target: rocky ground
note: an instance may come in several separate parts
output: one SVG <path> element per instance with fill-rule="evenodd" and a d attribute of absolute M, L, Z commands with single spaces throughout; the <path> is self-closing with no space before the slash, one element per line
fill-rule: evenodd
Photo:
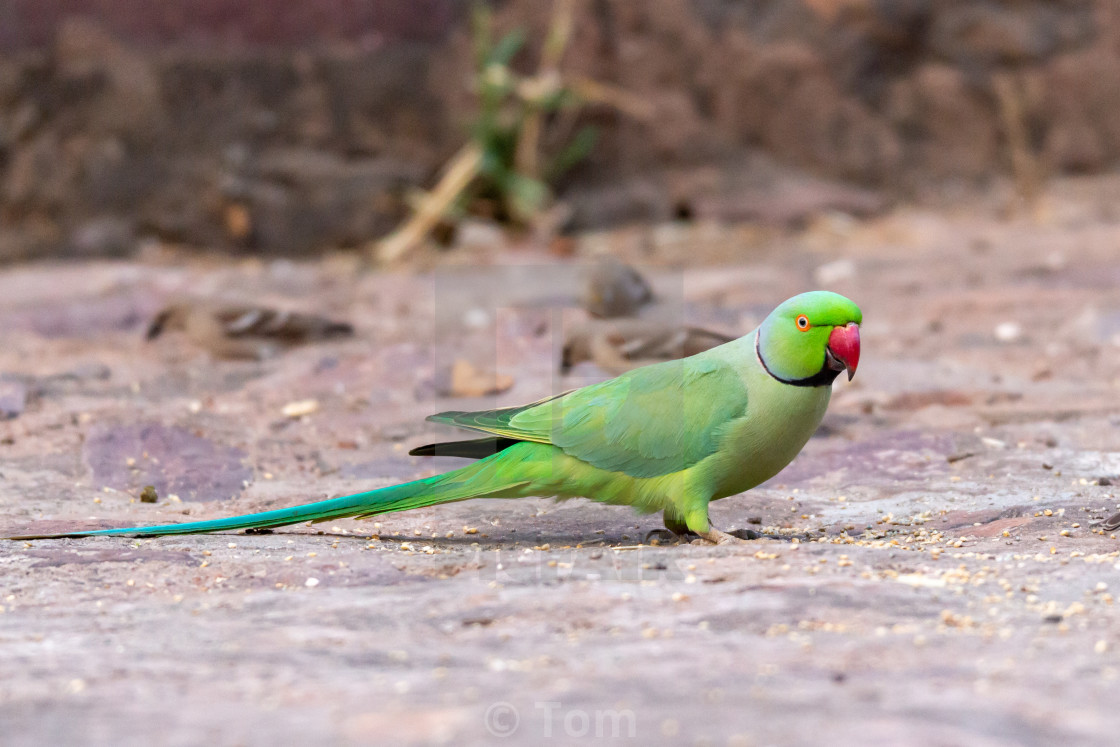
<path fill-rule="evenodd" d="M 669 224 L 581 237 L 577 250 L 645 258 L 660 293 L 688 320 L 744 332 L 785 296 L 819 285 L 847 293 L 865 309 L 863 360 L 854 383 L 838 382 L 826 423 L 795 463 L 771 483 L 713 507 L 717 526 L 761 530 L 774 538 L 726 547 L 642 544 L 659 519 L 584 501 L 475 501 L 357 522 L 285 528 L 272 535 L 42 541 L 0 545 L 0 726 L 5 744 L 371 744 L 594 743 L 949 745 L 1113 744 L 1110 699 L 1120 673 L 1120 543 L 1094 525 L 1116 509 L 1120 461 L 1120 268 L 1114 179 L 1056 184 L 1033 213 L 1000 216 L 984 205 L 938 212 L 904 209 L 864 222 L 827 214 L 801 230 L 776 234 L 747 227 Z M 408 457 L 408 448 L 449 434 L 422 419 L 436 410 L 528 401 L 596 376 L 586 363 L 568 380 L 554 373 L 560 322 L 576 286 L 570 263 L 522 246 L 480 259 L 466 247 L 433 272 L 371 272 L 347 256 L 305 263 L 182 259 L 159 251 L 132 262 L 24 266 L 0 273 L 0 409 L 0 514 L 5 531 L 54 530 L 201 519 L 284 506 L 422 476 L 456 463 Z M 144 324 L 167 298 L 186 291 L 326 312 L 356 323 L 354 340 L 305 347 L 263 362 L 214 361 L 179 335 L 143 343 Z M 444 398 L 439 372 L 459 358 L 495 368 L 516 383 L 499 397 Z M 137 497 L 147 483 L 161 496 L 153 505 Z"/>

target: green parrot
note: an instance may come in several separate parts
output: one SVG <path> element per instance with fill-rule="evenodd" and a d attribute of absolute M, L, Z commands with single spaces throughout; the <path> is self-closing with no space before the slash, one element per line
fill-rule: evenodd
<path fill-rule="evenodd" d="M 414 449 L 410 454 L 456 456 L 477 460 L 465 467 L 421 480 L 289 508 L 201 522 L 17 537 L 11 539 L 32 539 L 121 535 L 145 537 L 273 527 L 351 517 L 357 518 L 476 498 L 583 497 L 608 504 L 629 505 L 643 513 L 662 511 L 667 529 L 680 535 L 690 530 L 713 544 L 733 543 L 739 539 L 710 526 L 708 505 L 713 500 L 741 493 L 773 477 L 797 455 L 820 423 L 830 399 L 832 381 L 845 369 L 850 380 L 859 364 L 861 310 L 850 300 L 832 292 L 814 291 L 792 297 L 774 309 L 756 329 L 742 337 L 687 358 L 648 365 L 611 379 L 522 406 L 472 412 L 450 411 L 431 416 L 429 420 L 485 433 L 480 439 L 432 444 Z"/>

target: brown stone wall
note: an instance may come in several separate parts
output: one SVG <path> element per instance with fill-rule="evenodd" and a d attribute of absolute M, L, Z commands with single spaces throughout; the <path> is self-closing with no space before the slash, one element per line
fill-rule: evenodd
<path fill-rule="evenodd" d="M 403 193 L 425 180 L 462 141 L 469 112 L 470 47 L 467 0 L 291 0 L 281 5 L 263 0 L 0 0 L 0 257 L 61 253 L 127 253 L 145 238 L 288 253 L 362 242 L 387 230 L 403 214 Z M 1007 76 L 1018 96 L 1032 151 L 1045 173 L 1112 169 L 1120 156 L 1120 14 L 1109 0 L 702 0 L 581 0 L 565 67 L 626 88 L 654 104 L 655 117 L 640 123 L 605 109 L 586 114 L 603 132 L 597 149 L 564 186 L 572 200 L 623 181 L 644 181 L 648 216 L 660 217 L 705 179 L 681 179 L 698 168 L 747 163 L 746 154 L 763 153 L 786 166 L 900 195 L 946 181 L 976 184 L 1010 169 L 1009 147 L 992 83 L 996 76 Z M 550 6 L 539 0 L 505 0 L 494 4 L 501 27 L 526 26 L 539 40 Z M 633 214 L 625 206 L 589 219 L 590 223 Z M 530 47 L 516 63 L 531 70 L 536 52 Z"/>

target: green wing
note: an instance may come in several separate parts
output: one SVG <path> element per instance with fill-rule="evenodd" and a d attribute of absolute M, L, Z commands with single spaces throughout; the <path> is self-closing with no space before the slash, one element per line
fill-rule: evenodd
<path fill-rule="evenodd" d="M 535 435 L 524 431 L 510 424 L 515 416 L 535 408 L 571 395 L 583 390 L 572 390 L 558 395 L 550 396 L 527 405 L 479 411 L 448 411 L 428 416 L 425 420 L 453 425 L 460 427 L 484 432 L 521 441 L 532 441 L 542 443 L 551 443 L 548 434 Z"/>
<path fill-rule="evenodd" d="M 474 412 L 445 412 L 428 419 L 519 440 L 553 444 L 568 454 L 600 468 L 639 477 L 651 477 L 670 473 L 692 466 L 717 450 L 723 426 L 746 413 L 747 393 L 742 379 L 729 364 L 708 358 L 689 358 L 642 367 L 614 379 L 520 407 Z"/>

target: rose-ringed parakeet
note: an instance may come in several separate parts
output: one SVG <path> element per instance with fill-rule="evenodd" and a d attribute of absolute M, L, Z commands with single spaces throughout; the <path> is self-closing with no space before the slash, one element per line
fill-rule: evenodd
<path fill-rule="evenodd" d="M 832 382 L 845 369 L 850 379 L 859 363 L 861 310 L 846 297 L 818 290 L 795 296 L 774 309 L 757 329 L 740 338 L 687 358 L 648 365 L 614 378 L 524 406 L 472 412 L 444 412 L 429 419 L 487 434 L 474 440 L 435 444 L 412 450 L 414 454 L 460 456 L 477 460 L 460 469 L 417 481 L 295 507 L 214 520 L 168 525 L 31 536 L 18 539 L 107 535 L 152 536 L 274 527 L 303 522 L 367 516 L 475 498 L 583 497 L 609 504 L 628 505 L 644 513 L 663 511 L 666 526 L 677 533 L 689 530 L 716 544 L 737 539 L 710 526 L 707 509 L 710 501 L 746 491 L 777 474 L 796 456 L 818 426 L 829 402 Z"/>

